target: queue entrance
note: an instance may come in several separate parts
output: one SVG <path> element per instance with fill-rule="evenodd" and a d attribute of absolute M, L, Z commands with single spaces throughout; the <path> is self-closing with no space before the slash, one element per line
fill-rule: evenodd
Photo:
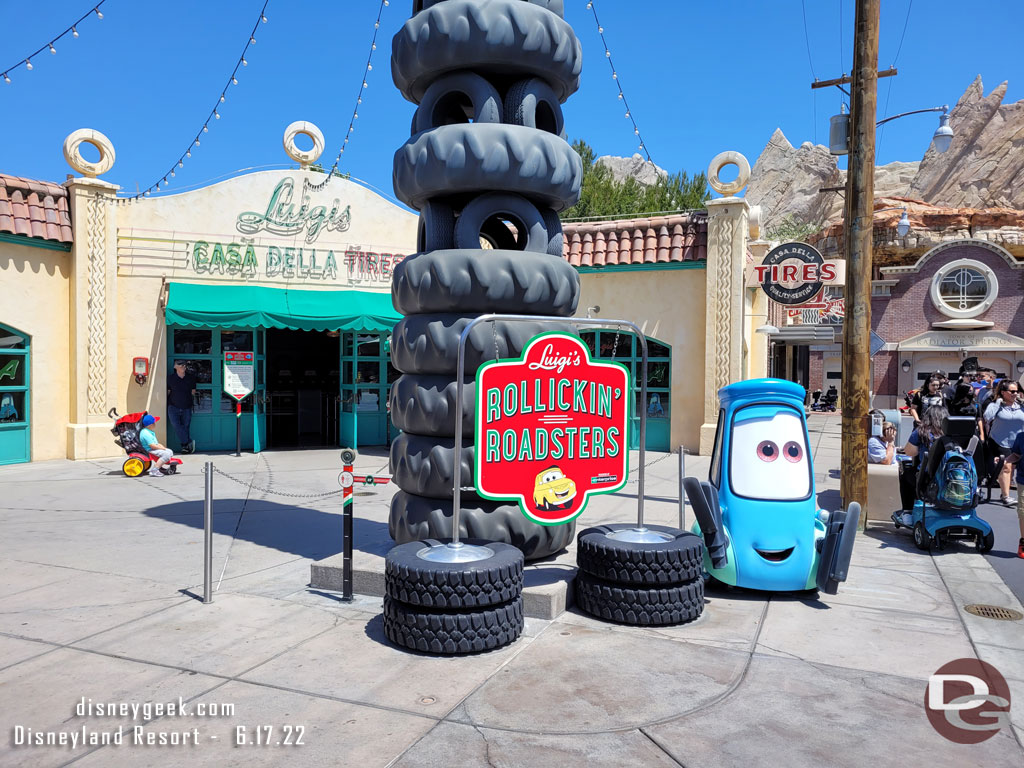
<path fill-rule="evenodd" d="M 267 355 L 267 392 L 269 400 L 267 411 L 267 440 L 269 448 L 305 448 L 337 446 L 340 397 L 340 367 L 338 334 L 325 331 L 306 331 L 272 328 L 266 331 Z"/>

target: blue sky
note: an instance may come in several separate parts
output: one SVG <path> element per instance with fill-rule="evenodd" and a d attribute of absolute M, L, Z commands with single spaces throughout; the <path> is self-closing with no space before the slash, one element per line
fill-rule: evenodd
<path fill-rule="evenodd" d="M 668 171 L 701 172 L 721 150 L 739 150 L 753 163 L 777 126 L 795 146 L 805 141 L 827 142 L 829 116 L 838 111 L 842 94 L 834 88 L 811 91 L 812 73 L 823 80 L 851 70 L 854 0 L 739 0 L 726 4 L 672 0 L 598 0 L 595 4 L 625 94 L 653 160 Z M 23 65 L 10 68 L 11 85 L 0 80 L 0 172 L 61 182 L 70 171 L 62 157 L 62 140 L 76 128 L 95 128 L 111 138 L 118 160 L 104 178 L 121 186 L 123 195 L 152 185 L 168 172 L 202 126 L 235 65 L 263 0 L 137 2 L 106 0 L 101 21 L 93 15 L 78 26 L 80 38 L 67 37 L 34 58 L 31 73 Z M 284 126 L 295 120 L 312 120 L 325 134 L 327 147 L 321 162 L 332 163 L 349 125 L 370 45 L 380 0 L 271 0 L 246 60 L 216 119 L 165 192 L 174 193 L 247 168 L 288 165 L 281 143 Z M 1024 8 L 1017 0 L 997 0 L 970 6 L 948 0 L 882 0 L 879 69 L 897 64 L 899 76 L 879 82 L 879 116 L 955 102 L 979 73 L 986 93 L 1008 79 L 1007 103 L 1024 98 L 1024 64 L 1019 54 Z M 408 17 L 412 0 L 391 0 L 383 13 L 367 89 L 341 168 L 390 195 L 392 154 L 408 137 L 413 105 L 403 100 L 390 80 L 390 39 Z M 568 136 L 587 140 L 599 154 L 632 155 L 639 145 L 618 95 L 587 0 L 566 0 L 566 16 L 583 44 L 584 64 L 581 88 L 565 105 Z M 0 67 L 11 66 L 53 38 L 96 4 L 71 0 L 31 3 L 0 0 Z M 878 162 L 920 160 L 938 123 L 936 115 L 919 115 L 888 124 L 880 138 Z"/>

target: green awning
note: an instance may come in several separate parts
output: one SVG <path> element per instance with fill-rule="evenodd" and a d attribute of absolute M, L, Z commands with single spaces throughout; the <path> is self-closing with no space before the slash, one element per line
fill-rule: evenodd
<path fill-rule="evenodd" d="M 356 291 L 326 290 L 322 291 L 242 285 L 222 285 L 171 283 L 165 313 L 167 324 L 211 328 L 261 327 L 300 330 L 331 330 L 373 332 L 389 332 L 402 317 L 393 307 L 390 293 L 373 293 Z"/>

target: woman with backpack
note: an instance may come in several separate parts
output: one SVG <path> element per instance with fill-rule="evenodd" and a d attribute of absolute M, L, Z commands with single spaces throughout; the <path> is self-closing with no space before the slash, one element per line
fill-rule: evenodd
<path fill-rule="evenodd" d="M 990 457 L 1005 457 L 1010 454 L 1015 438 L 1024 428 L 1024 411 L 1017 401 L 1019 386 L 1015 380 L 1003 379 L 997 386 L 993 402 L 985 409 L 984 416 Z M 998 477 L 998 483 L 1001 491 L 1000 502 L 1006 506 L 1011 506 L 1017 503 L 1010 495 L 1010 487 L 1012 475 L 1012 466 L 1004 461 Z"/>
<path fill-rule="evenodd" d="M 916 497 L 921 497 L 918 490 L 924 472 L 923 467 L 927 466 L 928 450 L 935 441 L 942 436 L 942 421 L 949 415 L 946 407 L 942 405 L 935 405 L 928 408 L 923 414 L 920 425 L 912 432 L 904 449 L 904 453 L 913 459 L 913 464 L 909 471 L 905 466 L 901 478 L 901 496 L 909 496 L 904 490 L 912 491 Z M 906 507 L 909 499 L 905 498 L 903 512 L 893 514 L 893 520 L 909 528 L 912 524 L 912 513 Z M 897 520 L 896 515 L 901 515 L 901 519 Z"/>

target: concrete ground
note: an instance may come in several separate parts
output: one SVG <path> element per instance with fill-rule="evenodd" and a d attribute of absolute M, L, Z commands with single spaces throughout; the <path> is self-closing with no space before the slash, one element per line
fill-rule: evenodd
<path fill-rule="evenodd" d="M 0 766 L 292 765 L 429 766 L 753 766 L 974 765 L 1019 767 L 1024 761 L 1024 623 L 979 618 L 962 610 L 970 602 L 1022 610 L 1019 599 L 984 557 L 957 547 L 931 556 L 914 549 L 908 535 L 881 524 L 858 537 L 849 580 L 836 596 L 809 597 L 709 590 L 703 616 L 693 624 L 656 630 L 606 624 L 571 609 L 552 620 L 528 619 L 524 635 L 509 647 L 472 657 L 440 658 L 393 649 L 382 636 L 379 598 L 361 597 L 345 605 L 336 594 L 308 587 L 311 564 L 341 551 L 340 496 L 304 497 L 338 490 L 336 450 L 214 457 L 215 475 L 214 603 L 202 605 L 202 456 L 189 456 L 178 477 L 128 479 L 120 475 L 120 460 L 44 462 L 0 468 L 0 569 L 0 717 L 5 738 Z M 962 657 L 982 657 L 1010 681 L 1013 725 L 977 746 L 954 745 L 930 727 L 923 706 L 927 678 L 943 663 Z M 839 463 L 838 415 L 810 416 L 820 504 L 836 507 Z M 648 521 L 669 522 L 677 517 L 677 456 L 647 455 Z M 355 547 L 372 553 L 389 539 L 381 514 L 391 489 L 358 488 Z M 599 498 L 581 522 L 634 518 L 636 498 L 627 493 Z M 125 725 L 124 745 L 17 745 L 18 740 L 112 732 Z M 177 702 L 183 699 L 187 715 L 101 714 L 87 705 Z M 357 470 L 386 474 L 386 454 L 364 452 Z M 193 739 L 197 744 L 135 745 L 134 738 Z M 230 713 L 200 718 L 199 706 L 232 705 Z M 686 457 L 689 475 L 706 471 L 706 459 Z"/>

